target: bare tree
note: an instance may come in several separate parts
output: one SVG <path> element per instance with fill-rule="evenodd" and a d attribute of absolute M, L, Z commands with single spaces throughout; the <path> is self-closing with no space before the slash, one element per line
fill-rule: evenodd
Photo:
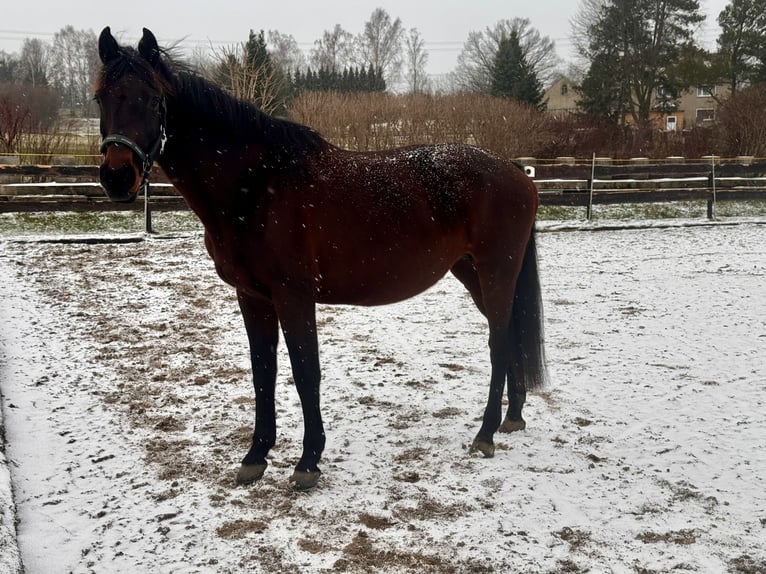
<path fill-rule="evenodd" d="M 402 39 L 404 32 L 401 20 L 397 17 L 393 22 L 387 12 L 383 8 L 378 8 L 373 11 L 370 18 L 365 24 L 364 32 L 357 38 L 357 50 L 355 55 L 359 64 L 365 67 L 371 67 L 375 70 L 382 70 L 386 81 L 389 86 L 397 83 L 401 75 L 402 59 Z"/>
<path fill-rule="evenodd" d="M 46 45 L 40 39 L 30 39 L 28 38 L 24 40 L 20 56 L 20 73 L 22 82 L 34 86 L 44 86 L 48 84 L 47 72 L 49 55 L 49 51 Z"/>
<path fill-rule="evenodd" d="M 543 85 L 548 85 L 555 75 L 555 70 L 559 62 L 554 43 L 549 37 L 541 35 L 537 29 L 531 26 L 530 20 L 525 18 L 513 18 L 499 21 L 495 26 L 478 32 L 471 31 L 459 57 L 455 73 L 456 81 L 461 89 L 471 92 L 489 92 L 491 88 L 494 61 L 502 40 L 515 32 L 518 38 L 526 61 Z"/>
<path fill-rule="evenodd" d="M 99 64 L 96 35 L 93 31 L 76 30 L 70 25 L 57 32 L 54 36 L 51 52 L 49 77 L 56 88 L 61 91 L 64 105 L 72 112 L 76 110 L 87 113 L 91 104 L 91 89 Z"/>
<path fill-rule="evenodd" d="M 191 52 L 188 58 L 189 64 L 195 72 L 208 79 L 215 81 L 216 67 L 218 63 L 215 48 L 196 46 Z"/>
<path fill-rule="evenodd" d="M 406 71 L 407 91 L 411 93 L 423 93 L 428 91 L 430 87 L 430 83 L 426 71 L 426 67 L 428 60 L 428 53 L 425 49 L 425 43 L 417 28 L 411 28 L 404 39 L 405 49 Z"/>
<path fill-rule="evenodd" d="M 285 73 L 298 70 L 305 68 L 306 63 L 306 59 L 303 53 L 298 46 L 297 42 L 293 36 L 288 34 L 283 34 L 276 30 L 270 30 L 267 35 L 268 41 L 267 42 L 271 56 L 272 62 Z"/>
<path fill-rule="evenodd" d="M 350 63 L 352 53 L 354 49 L 354 39 L 352 34 L 344 30 L 340 25 L 336 24 L 333 30 L 325 32 L 320 40 L 315 41 L 315 47 L 311 50 L 310 57 L 310 65 L 317 70 L 322 69 L 340 71 Z"/>
<path fill-rule="evenodd" d="M 285 104 L 286 90 L 285 76 L 268 60 L 260 60 L 254 59 L 248 49 L 248 43 L 235 46 L 222 48 L 217 55 L 218 64 L 216 71 L 216 79 L 234 97 L 252 102 L 265 112 L 271 114 L 283 109 Z"/>
<path fill-rule="evenodd" d="M 577 54 L 587 63 L 589 63 L 593 52 L 590 48 L 591 29 L 599 20 L 601 13 L 610 2 L 610 0 L 580 0 L 577 10 L 570 21 L 571 35 L 571 39 Z"/>

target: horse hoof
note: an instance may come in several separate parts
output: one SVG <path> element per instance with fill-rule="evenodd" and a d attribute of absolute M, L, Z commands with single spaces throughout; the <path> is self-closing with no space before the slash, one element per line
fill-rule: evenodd
<path fill-rule="evenodd" d="M 302 491 L 313 489 L 317 484 L 322 471 L 319 470 L 313 471 L 303 471 L 295 470 L 290 479 L 290 482 L 295 490 Z"/>
<path fill-rule="evenodd" d="M 494 444 L 488 442 L 480 439 L 476 438 L 473 442 L 469 452 L 474 453 L 478 451 L 482 453 L 485 458 L 490 458 L 494 457 L 495 449 Z"/>
<path fill-rule="evenodd" d="M 267 464 L 258 464 L 250 465 L 242 464 L 236 476 L 236 484 L 251 484 L 262 478 L 267 468 Z"/>
<path fill-rule="evenodd" d="M 512 420 L 506 417 L 498 430 L 503 433 L 510 433 L 523 430 L 526 428 L 526 423 L 523 419 L 521 420 Z"/>

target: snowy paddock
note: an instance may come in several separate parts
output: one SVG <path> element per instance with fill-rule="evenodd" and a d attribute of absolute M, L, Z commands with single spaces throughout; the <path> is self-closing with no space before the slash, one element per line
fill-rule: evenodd
<path fill-rule="evenodd" d="M 282 345 L 277 399 L 279 437 L 265 478 L 251 487 L 235 486 L 234 475 L 249 443 L 254 410 L 246 340 L 233 291 L 216 277 L 198 234 L 123 244 L 71 244 L 0 240 L 0 374 L 8 466 L 15 493 L 18 547 L 28 574 L 55 572 L 666 572 L 765 572 L 766 563 L 766 226 L 756 223 L 629 230 L 549 232 L 539 234 L 550 384 L 527 398 L 527 431 L 495 437 L 499 447 L 493 460 L 470 456 L 467 448 L 479 426 L 488 386 L 489 366 L 485 323 L 460 285 L 449 276 L 419 298 L 382 308 L 319 307 L 323 413 L 328 437 L 319 486 L 309 494 L 291 491 L 287 480 L 300 453 L 302 418 Z M 0 571 L 17 568 L 6 470 L 0 467 Z"/>

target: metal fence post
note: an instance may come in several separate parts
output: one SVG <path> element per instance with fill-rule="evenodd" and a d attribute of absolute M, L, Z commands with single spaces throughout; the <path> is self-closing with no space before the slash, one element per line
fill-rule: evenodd
<path fill-rule="evenodd" d="M 586 213 L 587 219 L 589 222 L 592 218 L 593 192 L 595 175 L 595 163 L 596 155 L 594 151 L 592 159 L 592 164 L 591 177 L 589 183 L 589 199 L 587 208 Z"/>
<path fill-rule="evenodd" d="M 150 185 L 147 180 L 144 187 L 144 194 L 145 202 L 144 200 L 145 222 L 145 231 L 148 235 L 153 233 L 152 224 L 152 218 L 151 209 L 149 201 L 150 191 Z"/>
<path fill-rule="evenodd" d="M 715 214 L 716 194 L 716 185 L 715 162 L 715 154 L 711 158 L 711 166 L 710 185 L 712 189 L 712 197 L 708 199 L 707 206 L 707 218 L 711 220 L 714 219 Z"/>

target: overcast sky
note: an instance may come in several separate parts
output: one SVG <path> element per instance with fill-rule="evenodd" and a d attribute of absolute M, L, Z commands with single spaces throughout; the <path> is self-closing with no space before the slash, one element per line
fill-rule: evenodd
<path fill-rule="evenodd" d="M 246 41 L 250 29 L 276 30 L 294 37 L 306 54 L 324 32 L 339 24 L 347 31 L 356 35 L 362 31 L 373 10 L 378 7 L 385 9 L 393 19 L 399 17 L 406 29 L 417 28 L 425 41 L 429 56 L 429 72 L 433 74 L 447 73 L 452 70 L 469 32 L 492 26 L 499 20 L 517 17 L 529 18 L 532 25 L 555 42 L 558 54 L 564 61 L 572 59 L 572 43 L 570 37 L 570 20 L 579 6 L 579 0 L 276 0 L 266 2 L 247 0 L 206 1 L 198 0 L 102 0 L 98 2 L 74 0 L 44 2 L 25 0 L 14 10 L 4 9 L 0 18 L 0 50 L 17 53 L 26 37 L 51 41 L 55 32 L 68 25 L 78 29 L 91 29 L 97 33 L 108 24 L 119 39 L 133 43 L 139 38 L 143 27 L 150 28 L 164 46 L 181 40 L 183 46 L 221 47 Z M 708 18 L 699 32 L 704 47 L 713 48 L 718 34 L 717 16 L 729 0 L 700 0 L 701 9 Z"/>

